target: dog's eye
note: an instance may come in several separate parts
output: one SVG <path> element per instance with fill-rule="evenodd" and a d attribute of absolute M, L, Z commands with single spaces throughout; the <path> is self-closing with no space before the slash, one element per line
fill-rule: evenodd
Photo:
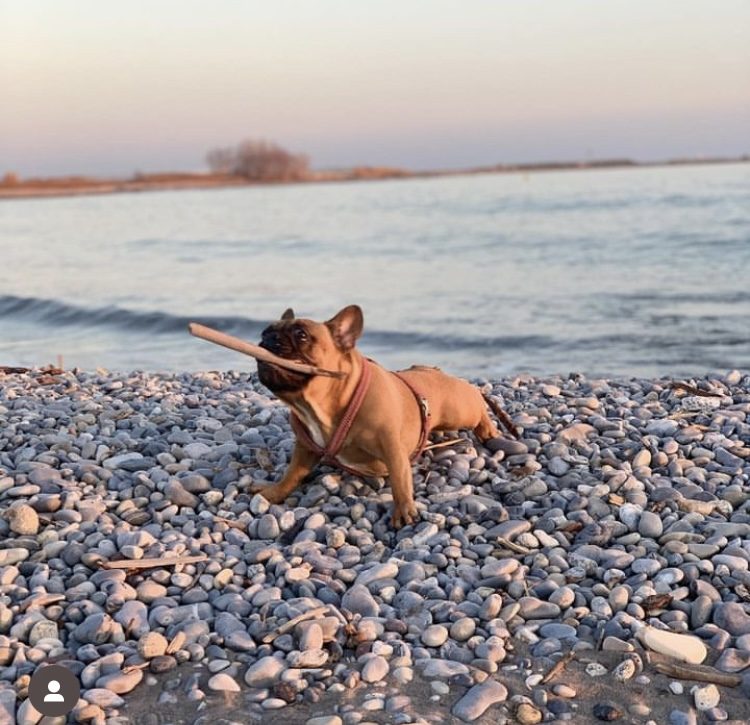
<path fill-rule="evenodd" d="M 297 341 L 301 342 L 305 342 L 309 339 L 309 335 L 304 329 L 300 327 L 295 329 L 294 334 Z"/>

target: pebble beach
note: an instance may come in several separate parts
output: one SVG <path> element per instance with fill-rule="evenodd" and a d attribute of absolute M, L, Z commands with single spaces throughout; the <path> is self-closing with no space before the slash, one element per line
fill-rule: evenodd
<path fill-rule="evenodd" d="M 390 487 L 323 467 L 284 505 L 271 505 L 250 487 L 279 479 L 294 444 L 286 408 L 248 373 L 161 374 L 33 370 L 0 375 L 0 725 L 66 722 L 41 716 L 27 698 L 30 676 L 48 661 L 69 667 L 81 681 L 81 697 L 68 719 L 98 725 L 275 722 L 333 725 L 446 722 L 513 723 L 613 721 L 678 725 L 750 720 L 750 375 L 739 371 L 688 379 L 595 379 L 580 375 L 475 380 L 498 399 L 521 432 L 521 439 L 497 438 L 482 446 L 466 432 L 438 435 L 414 468 L 419 523 L 396 532 L 390 527 Z"/>

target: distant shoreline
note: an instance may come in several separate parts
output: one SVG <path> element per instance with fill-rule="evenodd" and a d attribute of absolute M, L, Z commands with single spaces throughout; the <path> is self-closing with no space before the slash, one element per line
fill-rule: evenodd
<path fill-rule="evenodd" d="M 500 164 L 492 166 L 453 170 L 413 171 L 387 167 L 356 167 L 351 169 L 311 172 L 308 178 L 291 180 L 257 181 L 234 175 L 209 173 L 165 173 L 139 174 L 129 179 L 98 178 L 81 176 L 17 179 L 9 175 L 0 179 L 0 199 L 21 199 L 161 191 L 173 191 L 298 184 L 405 179 L 504 173 L 533 173 L 555 171 L 569 171 L 747 163 L 750 156 L 731 158 L 688 158 L 649 162 L 638 162 L 626 159 L 518 164 Z"/>

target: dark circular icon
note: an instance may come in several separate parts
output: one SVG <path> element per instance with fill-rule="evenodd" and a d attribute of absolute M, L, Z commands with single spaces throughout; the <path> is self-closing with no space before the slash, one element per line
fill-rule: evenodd
<path fill-rule="evenodd" d="M 30 681 L 28 698 L 36 710 L 46 716 L 58 716 L 67 714 L 73 709 L 79 699 L 80 691 L 79 679 L 68 669 L 60 665 L 48 665 L 37 668 Z"/>

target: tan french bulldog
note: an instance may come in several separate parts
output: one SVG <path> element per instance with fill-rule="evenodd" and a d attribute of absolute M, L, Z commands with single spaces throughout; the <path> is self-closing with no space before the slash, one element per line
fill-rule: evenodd
<path fill-rule="evenodd" d="M 394 501 L 392 523 L 395 528 L 414 523 L 417 513 L 414 501 L 411 462 L 422 452 L 430 430 L 471 429 L 481 442 L 500 435 L 488 412 L 481 392 L 468 382 L 445 374 L 436 368 L 416 366 L 404 371 L 390 372 L 363 356 L 354 345 L 363 332 L 363 313 L 358 305 L 349 305 L 325 323 L 296 317 L 290 308 L 263 331 L 260 346 L 281 357 L 342 373 L 340 378 L 319 376 L 289 371 L 269 363 L 258 362 L 259 380 L 289 406 L 296 439 L 289 467 L 278 484 L 254 488 L 272 503 L 281 503 L 321 461 L 367 476 L 387 476 L 391 483 Z M 494 411 L 513 434 L 517 434 L 509 417 L 489 399 Z"/>

